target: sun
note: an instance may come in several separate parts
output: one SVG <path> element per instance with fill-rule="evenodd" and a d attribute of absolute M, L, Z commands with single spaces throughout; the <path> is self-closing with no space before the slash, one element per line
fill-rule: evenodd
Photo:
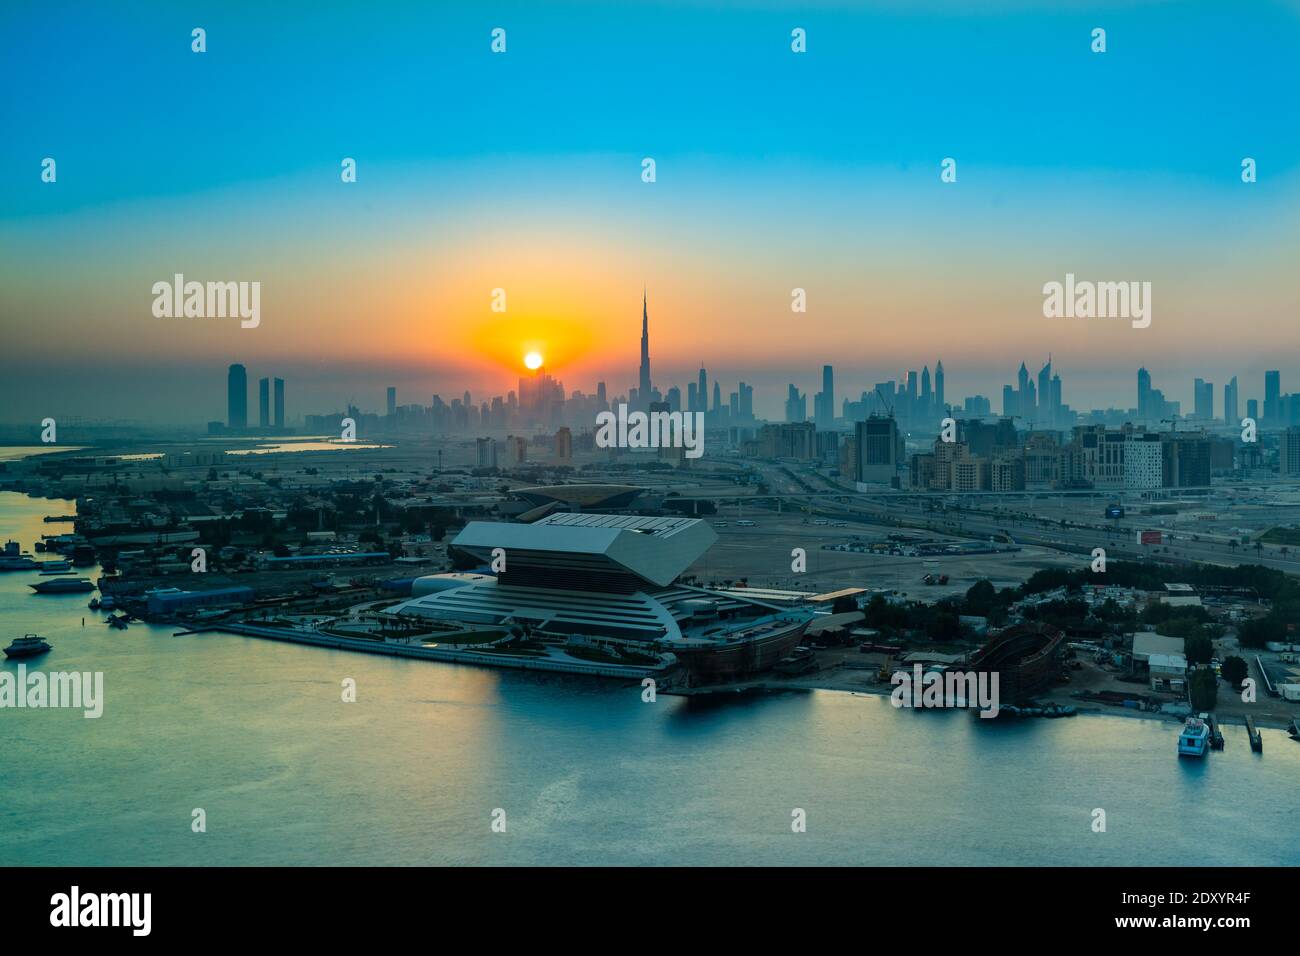
<path fill-rule="evenodd" d="M 534 351 L 527 353 L 524 357 L 524 364 L 530 370 L 536 370 L 543 366 L 543 357 L 539 352 Z"/>

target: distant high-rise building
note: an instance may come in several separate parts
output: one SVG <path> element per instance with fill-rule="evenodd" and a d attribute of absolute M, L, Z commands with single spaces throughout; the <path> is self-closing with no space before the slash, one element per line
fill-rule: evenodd
<path fill-rule="evenodd" d="M 561 463 L 569 463 L 572 461 L 573 453 L 572 447 L 573 443 L 571 430 L 566 426 L 558 429 L 555 438 L 555 448 L 557 461 Z"/>
<path fill-rule="evenodd" d="M 278 377 L 274 379 L 274 425 L 277 430 L 283 430 L 285 426 L 285 384 L 283 379 Z"/>
<path fill-rule="evenodd" d="M 1265 376 L 1264 420 L 1271 424 L 1276 423 L 1281 418 L 1280 395 L 1280 372 L 1276 370 L 1267 370 Z"/>
<path fill-rule="evenodd" d="M 1137 406 L 1139 419 L 1146 420 L 1160 417 L 1151 412 L 1151 375 L 1143 366 L 1137 373 Z"/>
<path fill-rule="evenodd" d="M 1249 417 L 1257 423 L 1259 420 L 1259 408 L 1257 399 L 1248 399 L 1246 404 L 1247 412 L 1247 417 Z"/>
<path fill-rule="evenodd" d="M 1033 417 L 1040 423 L 1046 423 L 1052 421 L 1051 406 L 1051 388 L 1052 368 L 1050 357 L 1040 370 L 1037 379 L 1037 415 Z"/>
<path fill-rule="evenodd" d="M 818 428 L 831 428 L 835 419 L 834 398 L 833 369 L 831 365 L 823 365 L 822 389 L 814 398 L 814 421 Z"/>
<path fill-rule="evenodd" d="M 1288 427 L 1282 434 L 1279 445 L 1279 472 L 1281 476 L 1294 477 L 1300 476 L 1300 427 Z"/>
<path fill-rule="evenodd" d="M 800 394 L 795 385 L 791 384 L 788 387 L 787 399 L 785 403 L 785 420 L 789 423 L 797 423 L 806 421 L 807 415 L 806 395 Z"/>
<path fill-rule="evenodd" d="M 1239 424 L 1238 389 L 1237 377 L 1233 376 L 1229 382 L 1224 388 L 1224 420 L 1230 426 Z"/>
<path fill-rule="evenodd" d="M 270 378 L 264 377 L 259 380 L 259 426 L 264 429 L 269 427 L 270 423 Z"/>
<path fill-rule="evenodd" d="M 854 477 L 856 482 L 873 482 L 890 483 L 894 481 L 902 455 L 900 435 L 896 420 L 892 417 L 870 416 L 866 420 L 855 423 L 855 446 L 857 461 Z"/>
<path fill-rule="evenodd" d="M 643 289 L 643 321 L 641 337 L 641 348 L 638 391 L 643 405 L 647 405 L 651 400 L 652 389 L 649 352 L 648 323 L 648 307 L 646 293 Z"/>
<path fill-rule="evenodd" d="M 491 437 L 476 439 L 477 467 L 482 468 L 497 468 L 497 442 Z"/>
<path fill-rule="evenodd" d="M 396 403 L 397 391 L 396 387 L 388 386 L 386 393 L 386 404 L 387 416 L 392 419 L 396 414 Z"/>
<path fill-rule="evenodd" d="M 228 427 L 233 431 L 247 430 L 247 376 L 245 367 L 241 364 L 231 364 L 228 370 Z"/>
<path fill-rule="evenodd" d="M 707 374 L 705 369 L 701 367 L 698 377 L 697 391 L 698 411 L 704 412 L 708 412 L 708 405 Z"/>
<path fill-rule="evenodd" d="M 935 413 L 939 415 L 946 414 L 945 409 L 946 409 L 944 375 L 944 370 L 941 359 L 936 365 L 934 380 L 934 397 Z"/>
<path fill-rule="evenodd" d="M 1204 420 L 1213 418 L 1213 384 L 1196 377 L 1194 381 L 1194 401 L 1193 414 L 1195 418 Z"/>
<path fill-rule="evenodd" d="M 689 412 L 695 412 L 700 411 L 698 393 L 698 385 L 694 382 L 688 382 L 687 405 L 686 410 Z"/>
<path fill-rule="evenodd" d="M 713 388 L 713 394 L 712 407 L 715 413 L 720 413 L 722 408 L 721 401 L 721 397 L 720 384 L 715 380 Z"/>

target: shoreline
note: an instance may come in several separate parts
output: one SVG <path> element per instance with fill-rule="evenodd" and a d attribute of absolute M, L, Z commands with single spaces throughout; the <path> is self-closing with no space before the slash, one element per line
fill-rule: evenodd
<path fill-rule="evenodd" d="M 634 681 L 647 677 L 661 677 L 662 673 L 654 669 L 592 664 L 572 665 L 545 660 L 485 659 L 482 654 L 446 648 L 418 648 L 407 645 L 387 644 L 308 632 L 294 632 L 241 624 L 218 624 L 197 630 L 177 632 L 174 636 L 187 636 L 215 632 L 337 650 L 385 655 L 440 663 L 570 674 L 574 676 Z M 859 687 L 835 686 L 830 682 L 798 677 L 788 680 L 765 678 L 698 688 L 663 687 L 659 692 L 666 696 L 689 698 L 737 694 L 817 691 L 889 698 L 894 688 L 873 684 Z M 1107 707 L 1094 701 L 1083 701 L 1070 697 L 1059 699 L 1049 694 L 1042 698 L 1044 704 L 1074 706 L 1077 716 L 1112 716 L 1165 722 L 1180 726 L 1184 717 L 1123 707 Z M 1289 723 L 1264 716 L 1254 718 L 1257 728 L 1286 731 Z M 1236 715 L 1222 716 L 1212 711 L 1220 727 L 1245 725 Z M 1047 719 L 1030 717 L 1014 719 Z"/>
<path fill-rule="evenodd" d="M 716 695 L 755 693 L 778 693 L 784 691 L 820 691 L 863 696 L 890 697 L 894 688 L 875 685 L 859 687 L 837 686 L 810 678 L 796 679 L 790 681 L 762 679 L 704 688 L 692 688 L 687 693 L 671 690 L 661 691 L 666 695 L 690 697 L 706 697 Z M 1076 714 L 1080 716 L 1113 716 L 1164 722 L 1180 726 L 1185 718 L 1173 715 L 1122 707 L 1108 707 L 1095 701 L 1081 701 L 1075 698 L 1058 698 L 1045 694 L 1041 701 L 1045 705 L 1068 705 L 1076 708 Z M 1256 727 L 1286 731 L 1289 723 L 1265 717 L 1255 717 Z M 1222 716 L 1211 710 L 1220 727 L 1244 727 L 1244 722 L 1235 715 Z M 1016 719 L 1049 719 L 1029 717 Z M 915 708 L 896 708 L 902 711 Z"/>

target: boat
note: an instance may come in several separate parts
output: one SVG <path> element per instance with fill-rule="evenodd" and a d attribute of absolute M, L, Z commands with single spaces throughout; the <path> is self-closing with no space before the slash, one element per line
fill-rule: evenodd
<path fill-rule="evenodd" d="M 706 630 L 698 636 L 687 637 L 663 644 L 681 662 L 689 676 L 691 684 L 696 686 L 739 679 L 767 669 L 788 656 L 798 646 L 811 619 L 773 617 L 747 623 L 733 629 L 722 627 Z"/>
<path fill-rule="evenodd" d="M 1287 729 L 1289 736 L 1294 740 L 1300 741 L 1300 722 L 1296 718 L 1292 718 L 1291 722 Z"/>
<path fill-rule="evenodd" d="M 24 658 L 36 656 L 51 650 L 51 645 L 42 638 L 34 634 L 28 634 L 23 637 L 15 639 L 4 651 L 7 658 Z"/>
<path fill-rule="evenodd" d="M 126 629 L 128 625 L 128 617 L 124 614 L 122 615 L 109 615 L 104 622 L 117 629 Z"/>
<path fill-rule="evenodd" d="M 40 594 L 82 593 L 95 590 L 95 585 L 89 579 L 83 578 L 61 577 L 55 577 L 51 579 L 28 585 L 35 591 Z"/>
<path fill-rule="evenodd" d="M 101 601 L 99 597 L 93 597 L 88 603 L 87 608 L 93 610 L 98 610 L 101 606 Z"/>
<path fill-rule="evenodd" d="M 36 566 L 42 574 L 57 574 L 69 572 L 72 568 L 72 563 L 65 559 L 48 561 L 37 562 Z"/>
<path fill-rule="evenodd" d="M 0 557 L 0 571 L 20 571 L 37 569 L 40 565 L 30 555 L 20 554 L 6 554 Z"/>
<path fill-rule="evenodd" d="M 1208 724 L 1199 717 L 1188 717 L 1177 743 L 1177 751 L 1180 756 L 1204 757 L 1208 751 L 1210 731 Z"/>

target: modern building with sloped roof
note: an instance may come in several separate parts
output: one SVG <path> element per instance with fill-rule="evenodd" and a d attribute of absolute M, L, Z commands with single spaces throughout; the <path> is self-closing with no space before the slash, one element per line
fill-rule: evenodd
<path fill-rule="evenodd" d="M 411 599 L 387 609 L 387 613 L 468 625 L 520 629 L 539 639 L 626 642 L 655 645 L 716 681 L 767 668 L 794 649 L 813 615 L 811 609 L 792 609 L 707 589 L 674 583 L 718 538 L 708 522 L 692 518 L 559 513 L 530 524 L 470 522 L 451 544 L 499 570 L 495 575 L 431 575 L 414 581 Z"/>

